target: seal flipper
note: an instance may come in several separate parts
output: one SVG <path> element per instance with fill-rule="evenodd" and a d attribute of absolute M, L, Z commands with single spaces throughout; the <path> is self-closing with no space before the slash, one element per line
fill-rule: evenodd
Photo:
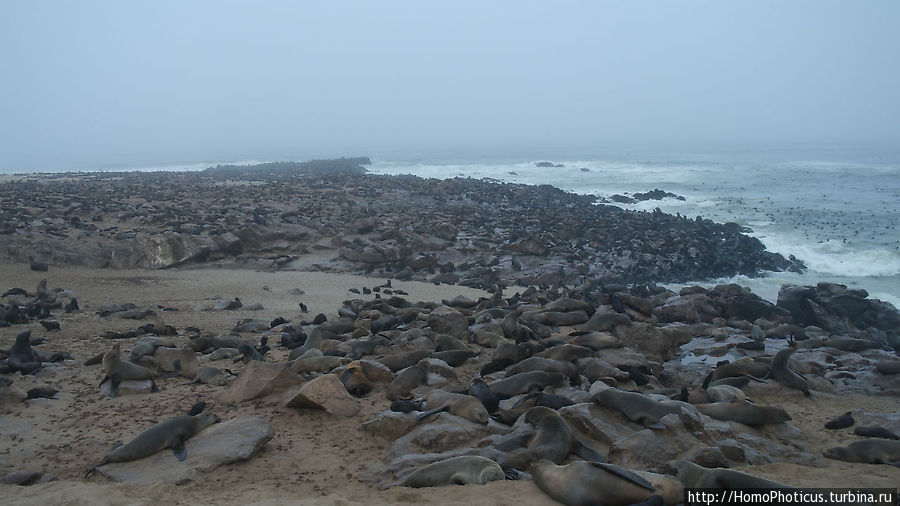
<path fill-rule="evenodd" d="M 186 449 L 184 445 L 184 440 L 180 438 L 172 448 L 173 453 L 179 461 L 184 461 L 186 458 Z"/>
<path fill-rule="evenodd" d="M 195 403 L 186 415 L 190 416 L 194 416 L 199 414 L 203 412 L 206 407 L 205 401 L 200 401 Z"/>
<path fill-rule="evenodd" d="M 754 381 L 761 383 L 767 383 L 766 379 L 762 379 L 746 373 L 742 374 L 742 376 L 744 376 Z"/>
<path fill-rule="evenodd" d="M 714 372 L 715 371 L 710 371 L 705 377 L 701 387 L 704 390 L 708 390 L 710 384 L 713 378 Z"/>
<path fill-rule="evenodd" d="M 449 411 L 450 407 L 448 404 L 439 408 L 433 409 L 425 412 L 416 417 L 416 422 L 420 421 L 427 417 L 440 412 Z"/>
<path fill-rule="evenodd" d="M 657 490 L 650 482 L 629 470 L 612 464 L 595 462 L 590 462 L 591 465 L 602 469 L 616 475 L 633 483 L 638 486 L 653 491 Z"/>
<path fill-rule="evenodd" d="M 151 379 L 151 393 L 156 393 L 160 391 L 156 384 L 154 380 Z"/>
<path fill-rule="evenodd" d="M 121 376 L 115 375 L 110 377 L 110 382 L 109 397 L 113 398 L 117 397 L 119 391 L 119 387 L 121 382 Z"/>
<path fill-rule="evenodd" d="M 601 454 L 579 442 L 576 442 L 574 449 L 575 454 L 589 462 L 597 462 L 602 463 L 606 461 L 606 460 Z"/>

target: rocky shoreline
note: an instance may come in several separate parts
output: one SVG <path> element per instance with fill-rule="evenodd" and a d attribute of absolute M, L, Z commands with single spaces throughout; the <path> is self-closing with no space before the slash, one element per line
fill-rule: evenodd
<path fill-rule="evenodd" d="M 378 176 L 364 173 L 365 158 L 314 162 L 217 167 L 198 173 L 88 173 L 35 176 L 0 183 L 0 260 L 23 261 L 30 256 L 51 264 L 120 268 L 167 268 L 188 265 L 358 272 L 395 279 L 429 281 L 483 288 L 538 285 L 682 282 L 738 275 L 758 276 L 763 271 L 804 270 L 803 262 L 766 251 L 762 244 L 733 223 L 725 224 L 656 212 L 636 212 L 598 203 L 594 197 L 577 195 L 548 186 L 532 186 L 471 179 L 429 180 L 411 176 Z M 312 268 L 302 257 L 319 257 Z"/>
<path fill-rule="evenodd" d="M 842 285 L 783 286 L 774 304 L 735 284 L 670 290 L 655 283 L 801 266 L 768 252 L 736 226 L 667 215 L 626 211 L 554 189 L 466 179 L 440 181 L 366 175 L 301 175 L 268 167 L 261 173 L 84 174 L 2 183 L 4 300 L 0 312 L 0 423 L 11 436 L 0 440 L 0 475 L 6 484 L 0 490 L 15 503 L 43 502 L 65 490 L 79 490 L 86 501 L 119 489 L 154 501 L 211 503 L 320 498 L 324 504 L 381 502 L 529 504 L 576 503 L 570 491 L 542 477 L 595 462 L 646 485 L 643 494 L 678 503 L 682 487 L 697 486 L 695 469 L 739 471 L 738 480 L 764 478 L 795 486 L 896 487 L 900 469 L 886 464 L 899 459 L 900 315 L 894 306 Z M 123 462 L 103 463 L 89 480 L 81 476 L 121 442 L 191 410 L 211 412 L 222 421 L 188 439 L 183 460 L 168 450 Z M 128 379 L 114 364 L 125 362 L 141 372 Z"/>

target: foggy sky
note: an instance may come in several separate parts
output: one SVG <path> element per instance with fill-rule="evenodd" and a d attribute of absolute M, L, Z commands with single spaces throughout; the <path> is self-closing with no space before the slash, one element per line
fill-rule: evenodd
<path fill-rule="evenodd" d="M 613 1 L 293 2 L 176 1 L 128 2 L 7 0 L 0 5 L 0 170 L 52 170 L 213 160 L 280 159 L 399 152 L 509 152 L 534 147 L 585 149 L 601 146 L 751 145 L 761 143 L 900 143 L 900 1 Z"/>

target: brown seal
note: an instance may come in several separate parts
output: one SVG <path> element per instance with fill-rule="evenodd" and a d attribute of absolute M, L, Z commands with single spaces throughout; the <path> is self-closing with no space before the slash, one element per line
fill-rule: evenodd
<path fill-rule="evenodd" d="M 790 489 L 795 487 L 729 469 L 719 468 L 708 469 L 684 460 L 677 460 L 669 463 L 679 481 L 687 488 L 711 488 L 715 489 L 728 488 L 765 488 Z"/>
<path fill-rule="evenodd" d="M 121 359 L 120 352 L 120 345 L 116 342 L 111 350 L 105 353 L 102 360 L 102 368 L 105 375 L 100 384 L 102 386 L 108 379 L 111 383 L 110 388 L 110 397 L 116 397 L 118 394 L 119 384 L 124 380 L 151 380 L 152 392 L 157 392 L 158 389 L 153 379 L 154 375 L 152 371 L 146 368 Z"/>
<path fill-rule="evenodd" d="M 154 425 L 140 433 L 131 441 L 108 452 L 101 462 L 89 470 L 85 475 L 86 478 L 97 468 L 108 463 L 125 462 L 144 458 L 169 447 L 181 462 L 186 458 L 185 441 L 207 427 L 220 421 L 218 416 L 210 412 L 203 412 L 196 415 L 179 415 Z"/>
<path fill-rule="evenodd" d="M 807 380 L 802 376 L 794 371 L 790 367 L 790 356 L 798 350 L 792 346 L 779 351 L 774 357 L 770 369 L 769 375 L 778 382 L 790 388 L 803 392 L 805 396 L 811 397 Z"/>
<path fill-rule="evenodd" d="M 422 367 L 418 365 L 414 365 L 399 372 L 394 379 L 386 388 L 386 395 L 389 400 L 393 401 L 408 398 L 412 390 L 427 383 L 428 372 Z"/>
<path fill-rule="evenodd" d="M 561 466 L 545 460 L 534 462 L 530 469 L 535 485 L 553 499 L 567 505 L 620 505 L 637 503 L 656 495 L 661 496 L 667 504 L 677 504 L 683 500 L 683 487 L 678 481 L 668 476 L 645 472 L 635 472 L 612 464 L 580 461 Z"/>
<path fill-rule="evenodd" d="M 441 390 L 434 390 L 426 396 L 426 406 L 430 409 L 416 418 L 418 422 L 426 417 L 439 412 L 446 411 L 476 423 L 483 424 L 487 424 L 489 420 L 489 414 L 486 408 L 478 398 L 465 394 L 452 393 Z"/>
<path fill-rule="evenodd" d="M 703 404 L 695 405 L 696 409 L 706 415 L 719 420 L 734 421 L 750 426 L 756 426 L 782 423 L 792 419 L 783 408 L 771 406 L 759 406 L 747 401 L 739 402 Z"/>
<path fill-rule="evenodd" d="M 546 460 L 557 464 L 562 462 L 573 449 L 574 441 L 574 436 L 568 423 L 554 410 L 546 407 L 538 406 L 528 410 L 525 415 L 525 421 L 535 427 L 535 432 L 529 439 L 524 449 L 505 455 L 498 459 L 500 466 L 505 469 L 527 470 L 531 463 L 537 460 Z"/>
<path fill-rule="evenodd" d="M 900 467 L 900 441 L 885 439 L 867 439 L 865 440 L 855 441 L 844 447 L 836 447 L 830 448 L 824 451 L 824 455 L 829 458 L 851 462 L 856 462 L 876 464 L 888 464 Z"/>
<path fill-rule="evenodd" d="M 425 465 L 419 468 L 399 483 L 401 486 L 412 487 L 431 487 L 455 484 L 456 485 L 477 484 L 482 485 L 491 481 L 505 480 L 504 472 L 499 465 L 490 459 L 479 456 L 459 456 Z"/>

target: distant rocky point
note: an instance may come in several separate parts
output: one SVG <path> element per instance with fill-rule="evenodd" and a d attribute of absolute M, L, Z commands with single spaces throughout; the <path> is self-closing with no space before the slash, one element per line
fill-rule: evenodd
<path fill-rule="evenodd" d="M 312 160 L 301 162 L 292 161 L 278 162 L 271 162 L 245 166 L 235 165 L 219 165 L 205 169 L 203 173 L 215 176 L 223 176 L 231 178 L 246 176 L 275 176 L 294 175 L 317 176 L 351 175 L 362 175 L 367 173 L 364 165 L 371 165 L 371 160 L 367 157 L 357 157 L 343 158 L 335 159 Z"/>
<path fill-rule="evenodd" d="M 562 164 L 554 164 L 553 162 L 547 161 L 541 161 L 535 163 L 536 168 L 537 167 L 546 168 L 560 168 L 565 166 Z"/>
<path fill-rule="evenodd" d="M 642 193 L 641 192 L 635 193 L 630 197 L 625 195 L 617 194 L 612 195 L 608 200 L 619 203 L 632 204 L 644 201 L 651 200 L 661 200 L 666 198 L 670 198 L 682 201 L 686 201 L 685 197 L 658 189 L 654 189 L 650 191 Z"/>

